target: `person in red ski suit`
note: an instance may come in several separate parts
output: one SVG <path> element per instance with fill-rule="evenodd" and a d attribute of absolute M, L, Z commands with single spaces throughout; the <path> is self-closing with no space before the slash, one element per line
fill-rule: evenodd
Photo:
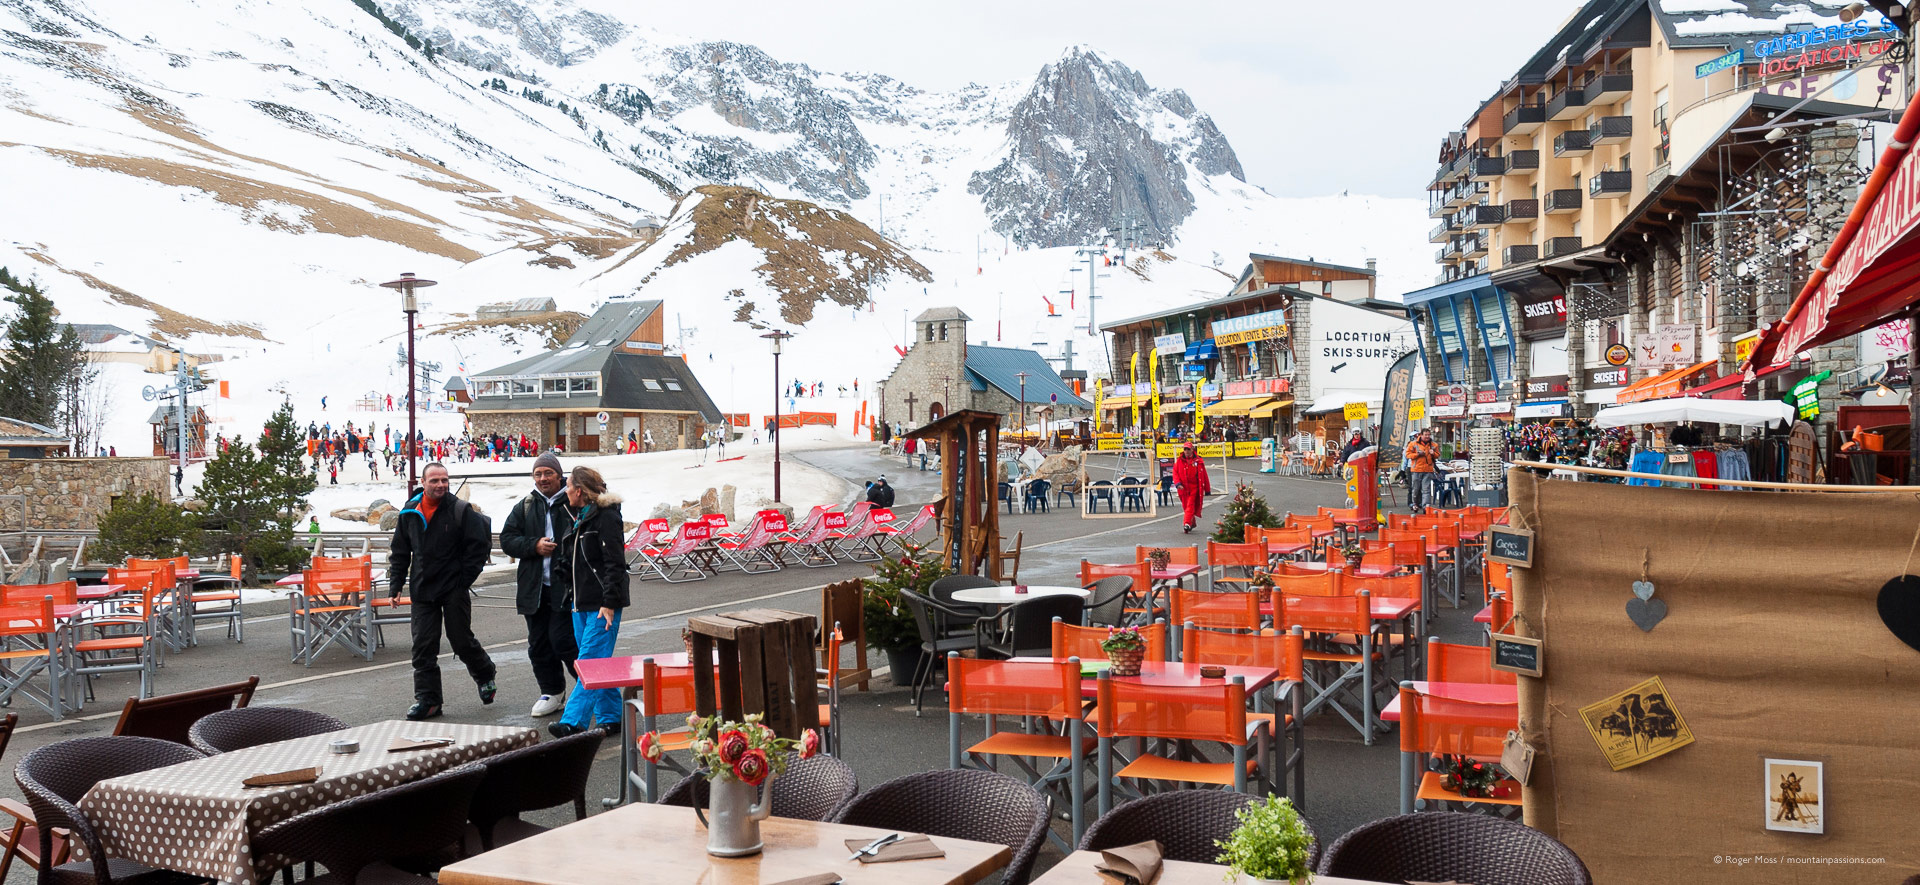
<path fill-rule="evenodd" d="M 1190 533 L 1195 525 L 1203 505 L 1204 497 L 1212 491 L 1204 461 L 1198 457 L 1194 444 L 1187 443 L 1172 469 L 1172 477 L 1182 505 L 1184 521 L 1183 532 Z"/>

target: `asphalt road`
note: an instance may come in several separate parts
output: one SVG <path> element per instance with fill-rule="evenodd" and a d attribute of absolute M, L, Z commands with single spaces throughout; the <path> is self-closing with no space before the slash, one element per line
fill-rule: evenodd
<path fill-rule="evenodd" d="M 256 673 L 262 681 L 253 703 L 313 708 L 354 724 L 401 718 L 411 702 L 411 675 L 404 629 L 388 630 L 388 645 L 371 662 L 331 648 L 310 669 L 291 662 L 284 602 L 250 605 L 245 645 L 226 640 L 222 627 L 203 627 L 199 646 L 167 656 L 156 687 L 162 693 L 229 682 Z M 636 582 L 616 650 L 621 654 L 678 651 L 680 629 L 689 615 L 751 606 L 816 611 L 820 586 L 870 574 L 866 564 L 816 569 L 794 567 L 760 577 L 731 574 L 696 583 Z M 1208 500 L 1201 529 L 1183 536 L 1177 508 L 1150 518 L 1084 519 L 1071 508 L 1042 514 L 1000 513 L 1003 535 L 1023 534 L 1025 548 L 1019 573 L 1024 583 L 1077 583 L 1080 561 L 1131 561 L 1134 546 L 1199 544 L 1225 504 L 1222 496 Z M 1397 739 L 1391 734 L 1364 747 L 1357 732 L 1333 714 L 1320 714 L 1308 723 L 1306 816 L 1323 839 L 1331 840 L 1355 825 L 1397 812 Z M 880 678 L 869 692 L 847 691 L 842 698 L 844 756 L 867 786 L 901 775 L 946 765 L 947 724 L 941 695 L 929 694 L 925 718 L 915 718 L 907 690 Z M 482 707 L 458 661 L 443 653 L 442 666 L 449 721 L 542 727 L 553 719 L 533 720 L 528 711 L 537 694 L 524 653 L 525 622 L 513 611 L 511 571 L 502 569 L 484 576 L 475 605 L 475 631 L 499 667 L 497 702 Z M 56 723 L 28 701 L 12 705 L 22 722 L 6 752 L 14 761 L 35 747 L 66 738 L 110 733 L 123 699 L 138 690 L 133 677 L 107 676 L 96 682 L 97 698 L 79 715 Z M 858 483 L 884 473 L 897 490 L 896 510 L 930 500 L 938 494 L 938 472 L 922 472 L 867 445 L 801 453 L 807 462 Z M 1257 474 L 1254 459 L 1236 459 L 1223 477 L 1218 460 L 1211 464 L 1213 486 L 1223 494 L 1239 482 L 1251 482 L 1277 512 L 1341 505 L 1344 490 L 1332 481 Z M 1474 642 L 1476 602 L 1464 601 L 1460 610 L 1442 606 L 1429 625 L 1443 639 Z M 617 795 L 617 745 L 611 740 L 603 748 L 589 792 L 590 799 Z M 556 824 L 571 818 L 570 811 L 531 814 L 531 820 Z M 8 881 L 27 882 L 31 871 L 16 867 Z M 18 789 L 8 778 L 0 793 L 18 798 Z M 1094 473 L 1111 464 L 1103 455 L 1094 460 Z M 875 652 L 873 666 L 884 667 L 885 657 Z M 1041 870 L 1059 856 L 1049 850 Z"/>

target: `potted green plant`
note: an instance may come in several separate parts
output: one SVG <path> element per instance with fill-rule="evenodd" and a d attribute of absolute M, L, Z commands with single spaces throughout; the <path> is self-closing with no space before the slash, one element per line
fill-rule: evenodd
<path fill-rule="evenodd" d="M 1109 635 L 1101 641 L 1100 647 L 1107 655 L 1111 663 L 1110 675 L 1116 677 L 1139 676 L 1146 649 L 1146 641 L 1138 627 L 1109 627 Z"/>
<path fill-rule="evenodd" d="M 1348 541 L 1339 550 L 1350 568 L 1356 568 L 1360 565 L 1365 552 L 1357 541 Z"/>
<path fill-rule="evenodd" d="M 1275 581 L 1271 572 L 1266 570 L 1255 569 L 1249 576 L 1249 588 L 1258 591 L 1272 591 L 1275 586 Z"/>
<path fill-rule="evenodd" d="M 944 562 L 935 557 L 924 556 L 922 547 L 909 546 L 906 553 L 896 558 L 884 558 L 873 565 L 874 575 L 863 580 L 863 615 L 868 646 L 886 654 L 894 684 L 909 685 L 919 663 L 921 651 L 919 634 L 911 611 L 902 601 L 900 593 L 904 589 L 928 596 L 934 581 L 950 573 Z"/>
<path fill-rule="evenodd" d="M 1170 563 L 1171 557 L 1170 551 L 1164 548 L 1153 548 L 1148 553 L 1148 559 L 1151 569 L 1157 571 L 1164 571 Z"/>
<path fill-rule="evenodd" d="M 1266 800 L 1243 807 L 1234 814 L 1239 824 L 1226 840 L 1214 842 L 1223 852 L 1215 861 L 1226 866 L 1243 881 L 1305 885 L 1311 880 L 1311 871 L 1308 863 L 1312 839 L 1299 815 L 1288 798 L 1269 796 Z"/>

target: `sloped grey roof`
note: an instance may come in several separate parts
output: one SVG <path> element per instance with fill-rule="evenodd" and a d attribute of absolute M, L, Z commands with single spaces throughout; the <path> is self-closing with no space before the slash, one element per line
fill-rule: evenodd
<path fill-rule="evenodd" d="M 602 306 L 581 326 L 567 342 L 568 346 L 582 343 L 596 346 L 605 341 L 617 342 L 627 339 L 662 303 L 659 299 L 636 301 L 613 301 Z"/>
<path fill-rule="evenodd" d="M 1789 33 L 1843 25 L 1837 14 L 1852 0 L 1666 0 L 1647 0 L 1670 44 L 1680 47 L 1702 47 L 1751 48 L 1756 41 L 1763 41 Z M 1847 29 L 1861 32 L 1860 39 L 1879 31 L 1886 18 L 1870 8 L 1852 23 L 1843 23 Z M 1897 39 L 1900 33 L 1893 31 L 1885 35 Z M 1748 62 L 1756 60 L 1750 51 Z"/>
<path fill-rule="evenodd" d="M 543 352 L 472 376 L 477 380 L 492 378 L 520 377 L 578 372 L 596 372 L 600 370 L 609 354 L 611 348 L 586 346 L 576 347 L 569 346 L 560 350 Z"/>
<path fill-rule="evenodd" d="M 914 319 L 914 322 L 939 321 L 971 321 L 971 318 L 957 307 L 949 306 L 930 308 Z"/>
<path fill-rule="evenodd" d="M 1019 398 L 1022 394 L 1020 379 L 1016 373 L 1027 372 L 1030 376 L 1025 380 L 1024 397 L 1027 403 L 1047 403 L 1050 396 L 1058 396 L 1060 404 L 1089 408 L 1091 404 L 1077 395 L 1039 354 L 1031 350 L 968 345 L 965 367 L 976 391 L 984 389 L 983 385 L 991 385 L 1011 397 Z"/>

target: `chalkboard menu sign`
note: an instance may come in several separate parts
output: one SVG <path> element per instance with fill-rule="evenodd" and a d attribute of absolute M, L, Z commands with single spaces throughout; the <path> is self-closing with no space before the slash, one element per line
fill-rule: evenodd
<path fill-rule="evenodd" d="M 1490 636 L 1491 648 L 1491 668 L 1498 670 L 1537 677 L 1543 674 L 1541 660 L 1541 642 L 1535 639 L 1507 634 L 1495 633 Z"/>
<path fill-rule="evenodd" d="M 1529 530 L 1498 525 L 1490 526 L 1486 534 L 1487 544 L 1485 555 L 1486 559 L 1515 566 L 1531 567 L 1533 557 L 1533 533 Z"/>

